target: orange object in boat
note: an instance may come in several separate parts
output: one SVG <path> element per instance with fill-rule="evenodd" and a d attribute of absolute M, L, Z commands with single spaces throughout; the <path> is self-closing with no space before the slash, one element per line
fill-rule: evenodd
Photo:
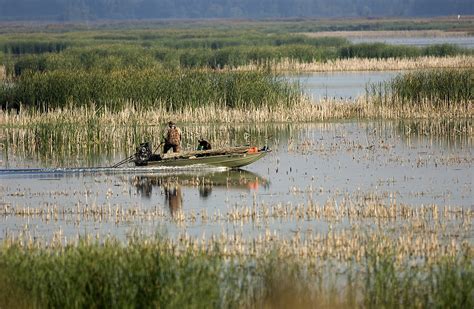
<path fill-rule="evenodd" d="M 255 181 L 249 182 L 248 184 L 248 188 L 252 190 L 258 190 L 259 185 L 258 180 L 258 179 Z"/>
<path fill-rule="evenodd" d="M 249 148 L 247 152 L 250 153 L 257 153 L 258 152 L 258 148 L 256 147 L 251 147 L 253 148 Z"/>

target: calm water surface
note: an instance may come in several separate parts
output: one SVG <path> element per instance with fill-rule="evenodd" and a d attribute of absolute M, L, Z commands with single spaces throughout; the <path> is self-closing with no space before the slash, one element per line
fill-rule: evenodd
<path fill-rule="evenodd" d="M 0 173 L 0 237 L 27 231 L 36 237 L 49 236 L 59 230 L 69 237 L 86 234 L 114 235 L 122 238 L 135 229 L 147 234 L 165 231 L 170 234 L 185 233 L 198 236 L 220 233 L 260 233 L 266 230 L 288 235 L 300 229 L 324 232 L 333 225 L 344 226 L 348 222 L 328 222 L 324 220 L 253 220 L 239 224 L 227 219 L 234 209 L 258 209 L 278 205 L 318 204 L 350 202 L 355 204 L 375 201 L 388 205 L 395 203 L 408 205 L 415 208 L 430 204 L 468 209 L 474 208 L 473 183 L 473 140 L 470 136 L 448 135 L 442 137 L 406 129 L 414 126 L 410 123 L 390 122 L 338 122 L 260 127 L 249 137 L 248 128 L 237 129 L 239 135 L 246 135 L 250 142 L 261 144 L 265 139 L 273 151 L 263 159 L 241 170 L 231 171 L 220 168 L 172 169 L 150 171 L 139 169 L 99 170 L 65 173 L 58 170 L 47 173 L 12 173 L 4 169 L 28 167 L 54 167 L 46 164 L 47 160 L 34 159 L 11 147 L 3 149 L 0 157 L 3 169 Z M 31 215 L 11 214 L 10 209 L 51 210 L 51 214 Z M 111 159 L 104 155 L 97 158 L 102 166 L 109 166 L 121 156 Z M 117 213 L 122 214 L 121 220 L 117 220 Z"/>
<path fill-rule="evenodd" d="M 371 43 L 380 42 L 393 45 L 406 45 L 422 47 L 438 44 L 450 44 L 465 48 L 474 48 L 474 36 L 468 36 L 464 37 L 461 36 L 457 37 L 402 37 L 382 37 L 350 38 L 351 43 Z"/>
<path fill-rule="evenodd" d="M 369 72 L 359 71 L 357 72 L 323 72 L 303 74 L 297 76 L 289 77 L 289 81 L 298 81 L 302 87 L 304 92 L 314 101 L 319 101 L 323 99 L 345 99 L 352 100 L 360 96 L 365 95 L 367 86 L 372 83 L 378 83 L 388 81 L 403 71 L 385 71 Z"/>

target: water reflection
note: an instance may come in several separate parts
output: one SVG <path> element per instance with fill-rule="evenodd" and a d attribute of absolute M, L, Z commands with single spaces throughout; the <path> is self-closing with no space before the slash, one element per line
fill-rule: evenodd
<path fill-rule="evenodd" d="M 181 190 L 181 186 L 178 184 L 170 184 L 164 186 L 165 200 L 169 208 L 170 213 L 173 218 L 179 210 L 182 209 L 182 205 L 183 199 Z"/>
<path fill-rule="evenodd" d="M 244 191 L 257 190 L 260 188 L 268 189 L 270 185 L 269 181 L 255 173 L 244 170 L 228 170 L 224 171 L 199 171 L 165 174 L 141 175 L 136 175 L 131 178 L 131 183 L 136 189 L 137 194 L 143 198 L 148 200 L 152 199 L 154 190 L 158 190 L 164 198 L 164 202 L 169 208 L 171 215 L 173 215 L 179 210 L 183 208 L 183 188 L 197 191 L 198 195 L 201 200 L 206 200 L 213 194 L 213 190 L 217 188 L 223 188 L 227 190 L 239 190 Z"/>

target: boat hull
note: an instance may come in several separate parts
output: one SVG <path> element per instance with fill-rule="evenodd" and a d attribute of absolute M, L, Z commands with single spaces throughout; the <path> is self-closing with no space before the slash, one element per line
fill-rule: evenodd
<path fill-rule="evenodd" d="M 188 158 L 174 158 L 166 159 L 155 161 L 148 161 L 146 165 L 149 166 L 180 166 L 203 165 L 213 166 L 220 167 L 237 168 L 245 166 L 250 164 L 260 159 L 266 155 L 267 151 L 262 151 L 255 153 L 242 153 L 230 154 L 207 156 L 195 156 Z"/>

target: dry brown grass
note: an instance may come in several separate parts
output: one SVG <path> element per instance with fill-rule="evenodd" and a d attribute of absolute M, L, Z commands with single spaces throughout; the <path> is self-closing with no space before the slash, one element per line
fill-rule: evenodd
<path fill-rule="evenodd" d="M 104 113 L 98 114 L 89 108 L 65 109 L 52 110 L 47 113 L 33 112 L 23 108 L 19 114 L 14 111 L 10 112 L 0 111 L 0 126 L 25 127 L 36 125 L 74 124 L 81 125 L 92 121 L 98 124 L 108 124 L 105 126 L 112 128 L 129 125 L 147 125 L 154 124 L 159 125 L 165 123 L 171 119 L 183 123 L 260 123 L 320 121 L 334 119 L 349 119 L 353 118 L 372 119 L 376 118 L 389 119 L 430 119 L 453 118 L 474 118 L 474 109 L 473 102 L 469 102 L 455 106 L 433 105 L 428 100 L 416 105 L 401 105 L 394 107 L 378 104 L 373 100 L 360 97 L 354 101 L 338 100 L 328 100 L 315 103 L 308 100 L 302 100 L 294 105 L 289 107 L 281 105 L 277 106 L 265 106 L 252 109 L 238 109 L 224 108 L 218 104 L 195 108 L 186 108 L 179 112 L 170 112 L 163 108 L 146 111 L 140 111 L 133 108 L 127 108 L 117 113 Z"/>
<path fill-rule="evenodd" d="M 326 72 L 349 71 L 378 71 L 401 70 L 412 70 L 434 68 L 472 68 L 474 65 L 474 56 L 454 56 L 452 57 L 429 57 L 409 58 L 401 59 L 397 58 L 379 59 L 361 59 L 357 58 L 330 60 L 326 62 L 322 62 L 302 63 L 296 60 L 289 59 L 285 59 L 271 64 L 271 68 L 277 72 Z M 242 66 L 237 70 L 254 70 L 259 67 L 253 63 L 252 65 Z"/>
<path fill-rule="evenodd" d="M 0 80 L 5 80 L 6 78 L 6 71 L 5 66 L 1 66 L 0 64 Z"/>
<path fill-rule="evenodd" d="M 298 230 L 290 235 L 266 229 L 254 235 L 248 235 L 223 232 L 210 235 L 192 236 L 184 232 L 177 237 L 162 240 L 171 248 L 175 248 L 176 253 L 207 251 L 217 247 L 221 248 L 220 254 L 227 257 L 265 257 L 273 252 L 282 258 L 289 258 L 303 262 L 333 260 L 341 262 L 362 261 L 368 252 L 368 244 L 377 244 L 374 248 L 377 254 L 382 254 L 389 248 L 394 249 L 396 262 L 401 263 L 414 256 L 420 257 L 428 262 L 434 262 L 450 256 L 456 256 L 462 252 L 469 256 L 474 256 L 474 247 L 465 239 L 472 227 L 473 211 L 457 207 L 430 205 L 407 205 L 397 203 L 395 199 L 388 204 L 379 201 L 367 200 L 351 200 L 339 203 L 329 200 L 323 206 L 311 201 L 304 204 L 279 204 L 269 205 L 263 202 L 248 206 L 236 206 L 226 212 L 217 211 L 209 214 L 205 211 L 199 214 L 179 210 L 173 216 L 173 222 L 179 225 L 219 223 L 231 222 L 237 224 L 260 224 L 274 220 L 279 220 L 299 222 L 310 220 L 322 220 L 334 226 L 345 220 L 352 222 L 350 227 L 318 232 Z M 165 210 L 159 208 L 145 209 L 139 206 L 128 208 L 120 206 L 82 204 L 80 201 L 74 209 L 60 210 L 58 206 L 50 206 L 41 208 L 4 206 L 0 209 L 3 216 L 22 218 L 37 218 L 46 224 L 63 220 L 80 223 L 84 221 L 108 222 L 122 224 L 138 220 L 142 222 L 152 221 L 157 222 L 169 220 Z M 8 234 L 5 238 L 5 245 L 19 242 L 32 245 L 36 240 L 49 245 L 77 244 L 81 237 L 67 237 L 61 228 L 51 237 L 33 237 L 32 232 L 26 229 L 18 233 Z M 364 228 L 369 222 L 375 224 L 371 229 Z M 392 228 L 397 228 L 397 233 L 393 233 Z"/>

